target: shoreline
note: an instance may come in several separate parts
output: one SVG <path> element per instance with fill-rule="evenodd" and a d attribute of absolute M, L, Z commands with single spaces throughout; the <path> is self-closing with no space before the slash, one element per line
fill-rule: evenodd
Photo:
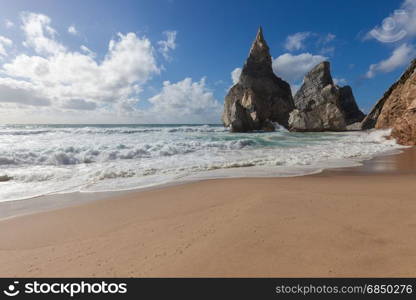
<path fill-rule="evenodd" d="M 381 175 L 404 174 L 411 174 L 416 173 L 416 147 L 408 147 L 406 148 L 398 149 L 399 153 L 390 154 L 384 155 L 380 155 L 368 160 L 362 161 L 360 166 L 356 166 L 339 168 L 325 169 L 321 173 L 312 175 L 313 176 L 318 176 L 324 173 L 330 173 L 334 175 L 345 173 L 351 174 L 362 175 L 369 175 L 374 174 Z"/>
<path fill-rule="evenodd" d="M 397 155 L 375 158 L 358 167 L 327 170 L 315 175 L 295 177 L 264 178 L 214 179 L 142 191 L 133 191 L 86 203 L 0 220 L 0 276 L 5 277 L 253 277 L 368 277 L 413 277 L 416 264 L 416 257 L 413 250 L 416 245 L 412 238 L 416 229 L 415 217 L 416 203 L 408 196 L 413 194 L 416 177 L 416 148 L 410 148 Z"/>
<path fill-rule="evenodd" d="M 388 173 L 392 160 L 397 160 L 393 157 L 406 157 L 405 160 L 409 161 L 409 155 L 412 161 L 413 155 L 407 153 L 416 152 L 416 147 L 410 147 L 393 150 L 398 153 L 385 153 L 366 160 L 356 162 L 361 165 L 353 166 L 329 167 L 299 175 L 273 176 L 242 176 L 204 177 L 198 178 L 198 176 L 192 178 L 148 186 L 128 189 L 105 191 L 54 193 L 21 199 L 11 200 L 0 202 L 0 221 L 22 216 L 74 206 L 94 201 L 109 199 L 127 194 L 159 189 L 163 189 L 179 185 L 186 185 L 191 183 L 215 180 L 242 179 L 271 178 L 288 178 L 325 175 L 329 172 L 332 174 L 342 174 L 343 172 L 364 174 L 369 173 Z M 416 169 L 416 165 L 412 165 L 411 170 Z"/>

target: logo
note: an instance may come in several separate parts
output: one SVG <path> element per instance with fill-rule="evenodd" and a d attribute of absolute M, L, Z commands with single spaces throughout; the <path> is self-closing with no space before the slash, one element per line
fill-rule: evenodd
<path fill-rule="evenodd" d="M 35 280 L 31 282 L 21 283 L 20 290 L 18 287 L 20 281 L 15 281 L 7 286 L 7 289 L 2 290 L 6 296 L 13 297 L 22 294 L 65 294 L 73 297 L 78 294 L 127 294 L 127 283 L 109 283 L 104 281 L 94 282 L 87 282 L 83 281 L 77 282 L 42 282 Z"/>
<path fill-rule="evenodd" d="M 374 29 L 369 32 L 373 37 L 381 42 L 387 43 L 391 43 L 396 42 L 404 38 L 407 34 L 406 30 L 404 30 L 403 24 L 407 23 L 409 16 L 405 10 L 396 10 L 392 16 L 388 17 L 383 20 L 381 28 Z"/>
<path fill-rule="evenodd" d="M 20 292 L 20 291 L 16 289 L 16 287 L 19 283 L 19 281 L 14 281 L 12 285 L 11 283 L 8 287 L 8 289 L 3 291 L 5 295 L 12 297 L 13 297 L 19 294 Z"/>

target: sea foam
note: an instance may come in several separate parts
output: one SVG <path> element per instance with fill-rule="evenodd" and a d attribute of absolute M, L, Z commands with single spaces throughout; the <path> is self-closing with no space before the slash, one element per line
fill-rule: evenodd
<path fill-rule="evenodd" d="M 86 192 L 131 189 L 167 183 L 208 178 L 256 176 L 296 176 L 314 173 L 326 168 L 357 165 L 362 161 L 400 149 L 394 140 L 385 139 L 389 134 L 388 130 L 376 130 L 365 132 L 321 133 L 291 133 L 282 128 L 270 133 L 229 133 L 224 127 L 213 125 L 194 126 L 190 125 L 102 125 L 96 126 L 32 125 L 0 126 L 0 176 L 6 175 L 14 179 L 0 183 L 0 201 L 21 199 L 45 194 L 80 191 Z"/>

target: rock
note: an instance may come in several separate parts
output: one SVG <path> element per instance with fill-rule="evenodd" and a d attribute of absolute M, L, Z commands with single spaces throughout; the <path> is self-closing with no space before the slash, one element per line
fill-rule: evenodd
<path fill-rule="evenodd" d="M 222 119 L 224 125 L 234 132 L 244 132 L 256 130 L 275 130 L 272 122 L 276 122 L 288 128 L 289 113 L 295 108 L 289 84 L 275 75 L 272 68 L 272 60 L 269 51 L 269 47 L 264 39 L 261 27 L 260 27 L 250 50 L 249 56 L 247 59 L 240 75 L 239 82 L 232 87 L 225 98 Z"/>
<path fill-rule="evenodd" d="M 294 97 L 294 101 L 296 108 L 292 113 L 289 120 L 289 126 L 292 131 L 339 131 L 346 130 L 348 125 L 361 121 L 365 116 L 359 109 L 357 105 L 350 86 L 340 87 L 334 84 L 330 71 L 330 62 L 324 61 L 315 66 L 304 78 L 304 83 Z"/>
<path fill-rule="evenodd" d="M 354 96 L 351 87 L 347 85 L 348 86 L 341 87 L 339 88 L 340 94 L 340 103 L 339 101 L 341 111 L 343 112 L 347 126 L 355 123 L 360 122 L 365 118 L 365 115 L 358 107 Z"/>
<path fill-rule="evenodd" d="M 0 175 L 0 182 L 4 182 L 12 180 L 13 178 L 7 175 Z"/>
<path fill-rule="evenodd" d="M 391 136 L 396 139 L 398 143 L 405 145 L 416 145 L 416 59 L 414 59 L 408 68 L 402 75 L 400 79 L 393 84 L 376 104 L 368 115 L 362 122 L 362 129 L 368 129 L 374 128 L 381 129 L 392 128 Z"/>
<path fill-rule="evenodd" d="M 289 124 L 290 131 L 339 131 L 346 130 L 346 124 L 344 115 L 340 108 L 340 93 L 339 89 L 333 82 L 330 72 L 330 63 L 326 61 L 320 63 L 306 74 L 303 84 L 294 97 L 294 101 L 296 108 L 290 115 Z"/>

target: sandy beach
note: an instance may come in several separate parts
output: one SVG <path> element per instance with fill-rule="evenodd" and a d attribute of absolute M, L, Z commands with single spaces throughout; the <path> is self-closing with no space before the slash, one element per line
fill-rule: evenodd
<path fill-rule="evenodd" d="M 150 190 L 126 192 L 95 201 L 76 201 L 66 207 L 4 219 L 0 223 L 0 276 L 39 277 L 161 277 L 210 277 L 215 276 L 238 277 L 300 276 L 325 277 L 367 276 L 378 277 L 415 276 L 416 262 L 415 246 L 416 218 L 415 184 L 416 180 L 416 152 L 414 148 L 405 150 L 402 154 L 374 159 L 360 167 L 326 171 L 317 175 L 287 178 L 252 178 L 209 180 Z"/>

